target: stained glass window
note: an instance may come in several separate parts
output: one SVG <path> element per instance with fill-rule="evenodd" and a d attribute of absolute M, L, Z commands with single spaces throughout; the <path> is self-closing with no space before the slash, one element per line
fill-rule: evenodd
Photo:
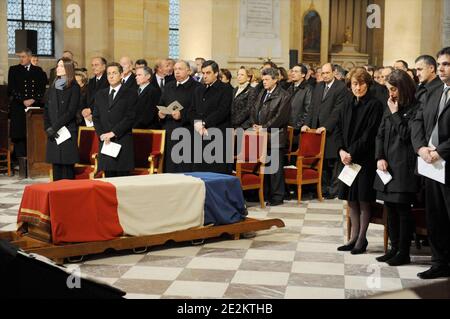
<path fill-rule="evenodd" d="M 38 33 L 38 45 L 37 52 L 32 52 L 40 56 L 54 56 L 54 22 L 52 19 L 52 0 L 8 0 L 7 6 L 8 28 L 8 53 L 13 55 L 16 51 L 15 44 L 15 30 L 19 30 L 23 29 L 28 30 L 36 30 Z"/>
<path fill-rule="evenodd" d="M 169 0 L 169 57 L 175 59 L 179 59 L 179 36 L 180 14 L 180 7 L 179 0 Z"/>

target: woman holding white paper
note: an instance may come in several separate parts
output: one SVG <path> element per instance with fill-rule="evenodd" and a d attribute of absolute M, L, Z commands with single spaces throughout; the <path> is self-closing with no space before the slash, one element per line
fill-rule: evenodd
<path fill-rule="evenodd" d="M 75 79 L 74 62 L 67 58 L 60 58 L 57 63 L 56 72 L 57 76 L 54 82 L 50 86 L 44 112 L 44 122 L 45 128 L 48 138 L 46 156 L 46 161 L 52 164 L 53 172 L 53 180 L 56 181 L 63 179 L 74 179 L 74 164 L 79 162 L 79 156 L 77 144 L 77 133 L 76 114 L 79 107 L 80 95 L 80 88 Z"/>
<path fill-rule="evenodd" d="M 388 226 L 391 248 L 387 254 L 376 259 L 381 262 L 386 262 L 392 266 L 398 266 L 410 263 L 410 247 L 412 231 L 411 226 L 411 205 L 415 202 L 416 194 L 419 190 L 418 179 L 414 172 L 416 164 L 416 156 L 412 145 L 410 124 L 415 117 L 419 105 L 416 101 L 415 96 L 416 86 L 407 73 L 401 70 L 396 70 L 388 76 L 386 84 L 389 92 L 388 109 L 384 115 L 378 134 L 376 142 L 376 152 L 377 166 L 379 173 L 375 180 L 374 187 L 377 191 L 377 199 L 383 200 L 388 214 Z M 385 174 L 390 174 L 393 179 L 387 183 L 380 178 Z"/>
<path fill-rule="evenodd" d="M 341 170 L 346 166 L 349 177 L 353 171 L 358 173 L 352 182 L 349 186 L 340 179 L 339 186 L 339 199 L 348 201 L 352 227 L 350 241 L 345 245 L 338 248 L 339 251 L 349 251 L 353 254 L 361 254 L 365 252 L 368 245 L 366 235 L 371 215 L 371 209 L 376 197 L 376 193 L 373 187 L 376 172 L 375 149 L 375 140 L 384 109 L 382 103 L 369 92 L 372 81 L 370 74 L 363 68 L 355 68 L 347 75 L 347 82 L 351 89 L 353 94 L 349 96 L 340 113 L 335 133 L 338 150 L 342 165 Z"/>

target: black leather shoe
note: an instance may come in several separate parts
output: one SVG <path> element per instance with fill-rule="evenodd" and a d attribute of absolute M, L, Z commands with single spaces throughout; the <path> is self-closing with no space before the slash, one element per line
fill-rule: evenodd
<path fill-rule="evenodd" d="M 341 246 L 336 249 L 339 251 L 352 251 L 354 249 L 356 242 L 355 240 L 355 242 L 346 244 L 346 245 Z"/>
<path fill-rule="evenodd" d="M 397 255 L 398 251 L 397 249 L 392 249 L 389 251 L 384 255 L 376 258 L 377 261 L 380 262 L 386 262 L 391 259 Z"/>
<path fill-rule="evenodd" d="M 284 201 L 282 200 L 280 201 L 271 201 L 269 202 L 269 206 L 273 207 L 275 206 L 279 206 L 284 204 Z"/>
<path fill-rule="evenodd" d="M 411 263 L 410 255 L 406 253 L 401 253 L 399 252 L 396 256 L 391 259 L 388 260 L 387 263 L 390 266 L 399 266 L 406 265 Z"/>
<path fill-rule="evenodd" d="M 365 253 L 367 249 L 368 243 L 368 242 L 366 239 L 362 247 L 358 248 L 355 247 L 352 251 L 351 249 L 351 254 L 354 255 L 359 255 Z"/>
<path fill-rule="evenodd" d="M 417 274 L 418 277 L 422 279 L 434 279 L 439 278 L 450 277 L 450 267 L 446 266 L 432 266 L 431 268 L 426 271 Z"/>

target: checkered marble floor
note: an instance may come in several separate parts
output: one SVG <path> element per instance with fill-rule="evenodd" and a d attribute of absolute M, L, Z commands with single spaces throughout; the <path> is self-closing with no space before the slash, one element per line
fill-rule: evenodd
<path fill-rule="evenodd" d="M 293 299 L 342 299 L 366 297 L 383 292 L 403 289 L 431 283 L 419 280 L 415 274 L 428 268 L 430 264 L 430 251 L 426 248 L 412 251 L 412 265 L 392 268 L 374 259 L 383 253 L 383 229 L 378 225 L 371 225 L 368 234 L 369 245 L 367 254 L 355 256 L 348 253 L 337 252 L 336 248 L 345 242 L 345 216 L 344 203 L 336 200 L 321 203 L 316 201 L 304 202 L 300 205 L 293 201 L 281 206 L 263 209 L 255 204 L 249 204 L 250 217 L 259 218 L 280 218 L 286 223 L 286 228 L 258 232 L 256 238 L 234 241 L 226 237 L 207 241 L 200 246 L 189 243 L 171 244 L 152 248 L 145 253 L 122 252 L 91 256 L 81 263 L 66 265 L 71 269 L 79 269 L 82 273 L 106 282 L 127 292 L 127 298 L 157 299 L 162 298 L 215 298 L 258 299 L 262 298 Z M 0 176 L 0 231 L 15 230 L 16 218 L 24 187 L 32 183 L 46 182 L 46 180 L 22 180 Z"/>

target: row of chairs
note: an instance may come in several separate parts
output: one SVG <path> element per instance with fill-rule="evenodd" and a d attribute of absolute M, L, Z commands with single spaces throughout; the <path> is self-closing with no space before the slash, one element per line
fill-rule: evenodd
<path fill-rule="evenodd" d="M 135 175 L 145 175 L 162 173 L 165 142 L 165 130 L 153 130 L 133 129 L 133 137 L 134 149 L 139 151 L 134 152 L 135 170 L 130 174 Z M 93 127 L 80 127 L 78 133 L 78 145 L 80 161 L 75 166 L 75 179 L 91 179 L 104 177 L 104 173 L 98 170 L 98 161 L 99 139 Z M 49 176 L 52 176 L 51 171 Z"/>
<path fill-rule="evenodd" d="M 317 189 L 317 196 L 320 201 L 323 201 L 322 190 L 322 176 L 324 153 L 326 137 L 326 132 L 319 134 L 314 130 L 300 134 L 298 150 L 292 151 L 294 132 L 294 128 L 288 127 L 289 145 L 287 155 L 289 163 L 294 155 L 296 158 L 296 166 L 284 166 L 285 184 L 297 186 L 298 202 L 300 205 L 302 197 L 302 185 L 316 185 Z M 240 179 L 243 190 L 258 190 L 261 208 L 265 208 L 264 189 L 264 174 L 266 166 L 268 138 L 268 134 L 264 132 L 246 132 L 244 135 L 243 144 L 241 152 L 237 157 L 236 166 L 236 176 Z M 252 147 L 256 147 L 257 156 L 250 157 L 255 151 Z"/>

